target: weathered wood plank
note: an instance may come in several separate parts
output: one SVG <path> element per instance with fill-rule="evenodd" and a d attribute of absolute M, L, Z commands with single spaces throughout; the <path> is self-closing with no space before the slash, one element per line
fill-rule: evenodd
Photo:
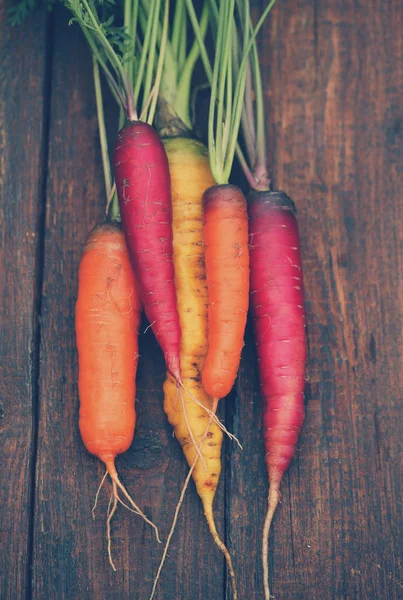
<path fill-rule="evenodd" d="M 91 510 L 97 488 L 103 474 L 102 464 L 85 451 L 78 432 L 77 368 L 74 329 L 74 309 L 77 287 L 77 269 L 82 247 L 88 230 L 103 218 L 104 194 L 89 57 L 79 32 L 66 28 L 66 13 L 58 12 L 56 20 L 48 180 L 40 380 L 40 417 L 34 539 L 33 598 L 40 600 L 46 597 L 70 600 L 148 598 L 162 550 L 155 540 L 152 530 L 137 517 L 120 507 L 112 526 L 113 551 L 117 572 L 113 572 L 107 560 L 106 529 L 107 494 L 102 492 L 95 522 L 91 517 Z M 173 439 L 163 411 L 162 384 L 165 375 L 162 356 L 150 330 L 140 340 L 140 357 L 137 397 L 138 422 L 133 447 L 117 461 L 118 471 L 139 505 L 160 527 L 162 538 L 166 538 L 180 490 L 187 471 L 179 444 Z M 199 500 L 192 485 L 186 498 L 157 595 L 159 600 L 178 598 L 221 598 L 224 590 L 224 563 L 208 532 Z M 223 486 L 222 482 L 217 500 L 217 527 L 223 531 Z"/>
<path fill-rule="evenodd" d="M 293 197 L 299 210 L 308 316 L 309 380 L 306 397 L 307 415 L 298 455 L 282 484 L 283 498 L 274 523 L 271 541 L 272 592 L 278 598 L 375 598 L 396 599 L 403 597 L 401 496 L 402 476 L 401 443 L 402 417 L 403 228 L 398 147 L 401 140 L 401 115 L 398 111 L 402 80 L 401 57 L 401 4 L 395 0 L 380 4 L 344 0 L 317 2 L 283 0 L 276 5 L 262 39 L 270 155 L 275 184 Z M 242 597 L 261 596 L 260 539 L 266 505 L 267 488 L 262 449 L 256 449 L 262 433 L 255 428 L 260 419 L 261 403 L 249 334 L 237 389 L 234 428 L 246 448 L 242 454 L 233 453 L 228 482 L 228 530 Z"/>
<path fill-rule="evenodd" d="M 19 28 L 11 28 L 7 21 L 7 4 L 1 1 L 0 6 L 0 282 L 0 470 L 2 481 L 0 492 L 0 598 L 24 598 L 29 591 L 30 579 L 29 569 L 32 519 L 32 499 L 33 460 L 35 448 L 36 405 L 36 371 L 38 359 L 38 298 L 41 261 L 40 241 L 45 139 L 46 86 L 47 20 L 45 12 L 36 12 L 30 21 Z"/>

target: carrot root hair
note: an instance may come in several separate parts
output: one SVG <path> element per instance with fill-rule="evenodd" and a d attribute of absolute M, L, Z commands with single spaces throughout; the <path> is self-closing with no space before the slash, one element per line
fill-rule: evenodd
<path fill-rule="evenodd" d="M 232 589 L 233 593 L 233 600 L 237 600 L 238 596 L 237 595 L 236 579 L 231 557 L 229 552 L 227 548 L 219 536 L 217 531 L 211 506 L 204 506 L 205 512 L 206 520 L 215 543 L 217 545 L 224 555 L 227 563 L 228 571 L 230 576 Z"/>
<path fill-rule="evenodd" d="M 125 503 L 120 497 L 118 493 L 118 499 L 119 503 L 123 506 L 129 511 L 137 515 L 141 516 L 139 512 Z"/>
<path fill-rule="evenodd" d="M 269 577 L 269 569 L 268 544 L 270 529 L 274 514 L 280 499 L 280 491 L 278 486 L 271 485 L 269 490 L 268 505 L 263 531 L 262 553 L 262 557 L 264 580 L 264 586 L 265 600 L 269 600 L 274 597 L 270 595 Z"/>
<path fill-rule="evenodd" d="M 128 510 L 142 517 L 150 525 L 155 528 L 157 539 L 160 542 L 158 530 L 154 524 L 150 521 L 147 518 L 133 501 L 118 477 L 114 464 L 109 465 L 108 463 L 107 468 L 96 493 L 94 505 L 92 509 L 93 518 L 95 518 L 95 510 L 97 506 L 100 492 L 104 484 L 108 473 L 111 477 L 112 481 L 112 493 L 109 500 L 107 511 L 107 536 L 108 554 L 109 562 L 113 570 L 116 572 L 116 568 L 112 558 L 111 545 L 111 521 L 117 509 L 118 502 L 124 506 Z M 134 508 L 127 505 L 120 497 L 118 492 L 118 488 L 122 490 L 122 491 L 129 500 Z"/>
<path fill-rule="evenodd" d="M 114 487 L 114 491 L 116 487 L 120 490 L 134 510 L 132 511 L 134 512 L 143 518 L 144 521 L 152 527 L 155 531 L 157 541 L 161 543 L 157 526 L 150 520 L 145 515 L 134 501 L 120 480 L 113 461 L 107 461 L 106 464 L 109 476 L 111 477 Z M 116 490 L 116 505 L 118 501 L 119 502 L 124 505 L 124 504 L 119 497 L 117 489 Z"/>
<path fill-rule="evenodd" d="M 175 510 L 174 517 L 167 539 L 159 566 L 155 577 L 151 594 L 149 600 L 152 600 L 154 597 L 157 585 L 167 556 L 170 543 L 175 529 L 179 514 L 185 495 L 187 489 L 195 466 L 199 457 L 196 455 L 195 459 L 190 469 L 183 486 L 180 497 Z"/>
<path fill-rule="evenodd" d="M 236 436 L 227 430 L 224 424 L 220 420 L 215 413 L 215 412 L 207 407 L 190 392 L 182 383 L 181 386 L 189 395 L 194 402 L 199 406 L 204 409 L 209 416 L 216 425 L 228 436 L 230 440 L 234 440 L 238 445 L 241 450 L 243 450 L 243 448 Z M 213 403 L 217 408 L 218 403 L 218 399 L 214 399 Z"/>
<path fill-rule="evenodd" d="M 98 502 L 99 495 L 105 481 L 108 474 L 107 468 L 101 481 L 95 496 L 95 499 L 94 504 L 92 510 L 92 516 L 94 520 L 95 518 L 95 512 Z"/>
<path fill-rule="evenodd" d="M 116 568 L 113 561 L 112 557 L 111 548 L 111 532 L 110 523 L 113 516 L 116 511 L 117 507 L 118 500 L 117 495 L 117 490 L 115 482 L 111 482 L 113 483 L 113 491 L 108 504 L 107 517 L 107 530 L 108 552 L 108 557 L 112 568 L 116 573 Z"/>

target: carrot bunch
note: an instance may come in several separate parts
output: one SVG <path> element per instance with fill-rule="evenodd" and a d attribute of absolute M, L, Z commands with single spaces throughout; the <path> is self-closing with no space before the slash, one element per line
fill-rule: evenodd
<path fill-rule="evenodd" d="M 87 39 L 94 56 L 94 70 L 109 219 L 90 233 L 80 262 L 76 325 L 79 366 L 80 430 L 86 448 L 105 464 L 112 482 L 112 495 L 107 521 L 109 559 L 114 568 L 110 548 L 110 521 L 123 494 L 133 510 L 156 529 L 134 501 L 118 477 L 114 463 L 116 456 L 129 448 L 135 431 L 135 382 L 138 360 L 138 329 L 142 307 L 165 357 L 164 409 L 190 468 L 178 503 L 152 591 L 153 598 L 188 482 L 193 478 L 212 537 L 226 558 L 234 595 L 237 599 L 236 579 L 230 554 L 215 526 L 213 503 L 220 475 L 223 432 L 234 438 L 216 416 L 219 401 L 231 391 L 239 368 L 250 299 L 254 324 L 263 399 L 263 435 L 270 486 L 263 536 L 263 567 L 266 600 L 270 597 L 267 560 L 269 527 L 279 500 L 281 480 L 292 459 L 304 418 L 303 397 L 306 355 L 304 307 L 300 251 L 294 203 L 282 192 L 271 192 L 266 163 L 262 89 L 255 38 L 275 0 L 270 1 L 253 28 L 248 1 L 227 0 L 206 2 L 199 18 L 190 0 L 178 0 L 171 21 L 168 0 L 124 4 L 124 36 L 118 37 L 110 19 L 103 18 L 104 7 L 93 0 L 65 0 Z M 211 89 L 207 148 L 194 137 L 190 109 L 192 74 L 197 59 L 201 57 Z M 115 185 L 112 181 L 100 90 L 99 67 L 121 108 L 120 126 L 112 156 Z M 247 197 L 229 180 L 236 152 L 252 190 Z M 203 39 L 210 25 L 216 44 L 213 65 L 210 61 Z M 190 20 L 196 37 L 190 49 L 184 34 Z"/>

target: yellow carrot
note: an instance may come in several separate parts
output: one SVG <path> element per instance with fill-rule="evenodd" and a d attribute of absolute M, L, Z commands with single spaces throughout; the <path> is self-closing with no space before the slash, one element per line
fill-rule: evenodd
<path fill-rule="evenodd" d="M 207 522 L 214 540 L 226 557 L 236 599 L 235 577 L 230 556 L 216 529 L 213 512 L 213 503 L 221 469 L 220 457 L 223 435 L 217 420 L 210 419 L 217 409 L 218 399 L 210 397 L 203 388 L 202 375 L 208 348 L 208 294 L 205 267 L 205 250 L 203 238 L 203 211 L 202 198 L 204 191 L 214 183 L 209 166 L 207 150 L 201 143 L 189 138 L 172 138 L 164 141 L 170 167 L 173 217 L 173 250 L 178 310 L 182 335 L 180 347 L 180 361 L 183 389 L 178 387 L 173 377 L 168 372 L 164 387 L 164 408 L 191 469 L 197 492 L 202 501 Z"/>

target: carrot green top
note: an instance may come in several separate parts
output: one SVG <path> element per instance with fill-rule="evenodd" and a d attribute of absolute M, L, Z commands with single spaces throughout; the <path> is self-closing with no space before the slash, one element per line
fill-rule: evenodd
<path fill-rule="evenodd" d="M 154 118 L 165 55 L 169 17 L 169 0 L 150 0 L 147 4 L 148 8 L 144 36 L 140 39 L 139 3 L 128 0 L 124 0 L 124 28 L 114 25 L 114 13 L 110 10 L 114 3 L 91 0 L 65 0 L 65 5 L 74 15 L 71 22 L 76 21 L 80 26 L 93 54 L 100 66 L 116 99 L 119 100 L 128 119 L 137 121 L 139 108 L 140 119 L 151 124 Z M 159 52 L 157 51 L 158 29 L 161 12 L 163 25 L 161 35 Z"/>
<path fill-rule="evenodd" d="M 117 8 L 114 1 L 86 0 L 64 0 L 65 5 L 73 14 L 71 21 L 78 23 L 89 45 L 93 56 L 95 94 L 108 210 L 111 220 L 120 220 L 117 198 L 114 188 L 108 149 L 102 95 L 102 90 L 99 71 L 101 69 L 114 96 L 121 108 L 120 119 L 120 127 L 124 125 L 125 117 L 130 121 L 141 120 L 153 124 L 161 81 L 167 41 L 169 17 L 169 0 L 151 0 L 146 3 L 146 12 L 137 0 L 124 0 L 123 28 L 114 25 L 115 12 Z"/>
<path fill-rule="evenodd" d="M 253 27 L 250 12 L 249 0 L 231 0 L 209 0 L 209 16 L 215 42 L 215 55 L 213 69 L 211 67 L 201 33 L 199 23 L 191 0 L 186 0 L 187 6 L 200 48 L 205 70 L 211 86 L 209 121 L 209 151 L 210 165 L 216 184 L 227 183 L 229 178 L 236 150 L 242 163 L 247 163 L 238 144 L 238 137 L 243 111 L 247 74 L 250 54 L 255 55 L 255 39 L 265 19 L 276 0 L 271 0 L 264 10 L 255 27 Z M 263 111 L 259 112 L 259 125 L 261 125 Z M 264 140 L 259 139 L 259 144 L 264 146 Z"/>
<path fill-rule="evenodd" d="M 159 93 L 158 106 L 155 124 L 163 136 L 189 135 L 193 127 L 191 111 L 191 86 L 194 69 L 200 54 L 200 46 L 196 39 L 189 45 L 188 34 L 189 16 L 186 7 L 186 0 L 175 0 L 165 46 L 165 57 Z M 150 9 L 148 0 L 140 0 L 139 18 L 143 35 L 146 34 L 148 19 Z M 205 1 L 200 18 L 199 27 L 199 34 L 203 42 L 208 26 L 208 2 Z M 156 28 L 158 47 L 162 46 L 163 22 L 160 22 Z"/>
<path fill-rule="evenodd" d="M 240 156 L 240 161 L 246 177 L 251 188 L 258 191 L 269 191 L 270 187 L 270 180 L 268 176 L 267 165 L 266 137 L 264 115 L 264 106 L 262 82 L 257 45 L 255 40 L 254 40 L 249 60 L 245 93 L 245 100 L 242 113 L 242 130 L 246 154 L 246 158 Z"/>

